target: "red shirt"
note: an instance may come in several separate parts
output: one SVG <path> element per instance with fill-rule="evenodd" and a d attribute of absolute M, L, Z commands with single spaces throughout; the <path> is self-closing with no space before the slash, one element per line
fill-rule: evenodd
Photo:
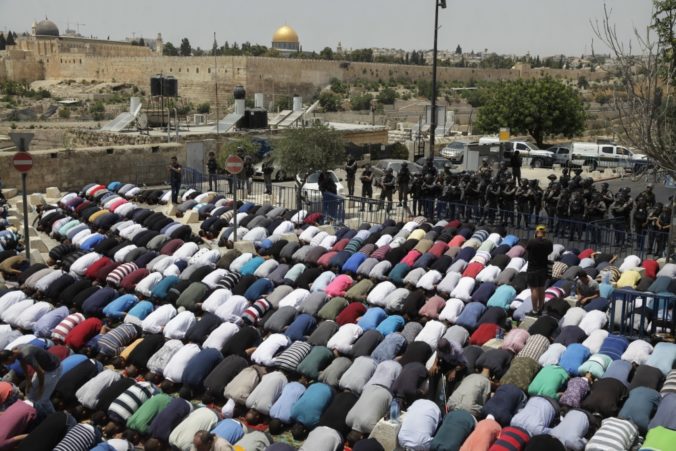
<path fill-rule="evenodd" d="M 339 253 L 335 251 L 330 251 L 321 255 L 321 256 L 317 261 L 317 265 L 320 266 L 325 267 L 325 268 L 329 267 L 330 262 L 333 257 Z"/>
<path fill-rule="evenodd" d="M 412 267 L 417 259 L 421 256 L 421 252 L 414 250 L 410 250 L 406 255 L 400 262 L 400 263 L 404 263 L 408 265 L 410 267 Z"/>
<path fill-rule="evenodd" d="M 367 310 L 364 304 L 360 302 L 352 302 L 339 313 L 335 320 L 336 323 L 341 326 L 345 324 L 352 323 L 356 323 L 357 319 L 363 315 Z"/>
<path fill-rule="evenodd" d="M 56 356 L 62 361 L 67 357 L 70 355 L 70 351 L 67 346 L 61 345 L 55 345 L 50 347 L 47 351 L 47 352 Z"/>
<path fill-rule="evenodd" d="M 462 245 L 466 240 L 462 235 L 457 235 L 452 238 L 450 242 L 448 243 L 449 247 L 461 247 Z"/>
<path fill-rule="evenodd" d="M 310 224 L 310 225 L 318 223 L 322 217 L 322 214 L 318 213 L 309 213 L 305 218 L 303 222 L 305 224 Z"/>
<path fill-rule="evenodd" d="M 99 332 L 102 326 L 102 322 L 100 319 L 92 317 L 81 322 L 70 331 L 66 337 L 64 343 L 73 349 L 78 350 L 82 348 L 89 340 Z"/>
<path fill-rule="evenodd" d="M 101 284 L 105 284 L 108 275 L 120 265 L 118 262 L 111 261 L 100 268 L 96 273 L 94 277 L 96 281 L 97 281 Z"/>
<path fill-rule="evenodd" d="M 111 263 L 112 261 L 110 258 L 103 256 L 90 265 L 85 272 L 84 276 L 89 279 L 94 280 L 96 277 L 96 273 L 103 267 Z"/>
<path fill-rule="evenodd" d="M 645 275 L 648 277 L 652 278 L 656 278 L 657 273 L 659 270 L 659 265 L 657 261 L 656 260 L 648 259 L 649 260 L 644 260 L 642 263 L 642 267 L 645 268 Z"/>
<path fill-rule="evenodd" d="M 184 244 L 184 241 L 180 239 L 173 239 L 164 244 L 160 250 L 160 254 L 165 255 L 171 255 L 179 248 Z"/>
<path fill-rule="evenodd" d="M 459 229 L 462 224 L 461 220 L 455 219 L 451 221 L 444 227 L 447 228 L 452 228 Z"/>
<path fill-rule="evenodd" d="M 137 283 L 141 281 L 144 278 L 151 272 L 144 268 L 140 268 L 133 271 L 122 279 L 120 283 L 120 288 L 130 291 L 134 289 Z"/>
<path fill-rule="evenodd" d="M 473 345 L 482 346 L 487 342 L 495 337 L 499 326 L 497 324 L 486 323 L 482 324 L 474 331 L 470 337 L 470 344 Z"/>
<path fill-rule="evenodd" d="M 442 241 L 436 241 L 433 245 L 427 252 L 431 254 L 438 258 L 446 252 L 448 248 L 448 244 Z"/>
<path fill-rule="evenodd" d="M 346 238 L 343 238 L 335 243 L 331 249 L 331 251 L 335 251 L 337 252 L 342 251 L 346 247 L 350 240 Z"/>
<path fill-rule="evenodd" d="M 467 277 L 476 278 L 476 277 L 484 268 L 486 266 L 479 262 L 471 262 L 473 263 L 469 263 L 462 274 L 463 277 Z"/>
<path fill-rule="evenodd" d="M 585 258 L 590 258 L 595 251 L 593 249 L 589 248 L 588 248 L 586 249 L 585 249 L 578 254 L 578 258 L 581 260 Z"/>

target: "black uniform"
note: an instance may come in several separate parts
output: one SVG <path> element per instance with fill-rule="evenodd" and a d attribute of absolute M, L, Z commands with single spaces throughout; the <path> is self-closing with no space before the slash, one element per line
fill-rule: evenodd
<path fill-rule="evenodd" d="M 390 172 L 386 172 L 381 181 L 382 188 L 380 196 L 380 203 L 378 208 L 381 208 L 384 200 L 388 200 L 385 206 L 386 211 L 390 211 L 392 207 L 392 199 L 393 195 L 396 185 L 396 179 L 394 175 Z"/>
<path fill-rule="evenodd" d="M 406 166 L 402 166 L 397 175 L 397 186 L 399 193 L 399 204 L 404 207 L 407 207 L 407 203 L 409 190 L 409 186 L 411 179 L 411 174 L 409 169 L 407 165 Z"/>
<path fill-rule="evenodd" d="M 362 183 L 362 197 L 366 198 L 371 199 L 373 194 L 373 173 L 370 167 L 366 167 L 362 173 L 360 179 Z M 372 207 L 371 203 L 369 203 L 369 211 L 371 211 Z M 360 210 L 364 212 L 364 205 L 362 205 Z"/>
<path fill-rule="evenodd" d="M 357 170 L 357 164 L 356 160 L 352 157 L 350 157 L 347 162 L 345 167 L 347 183 L 348 187 L 348 195 L 353 196 L 354 194 L 356 174 Z"/>
<path fill-rule="evenodd" d="M 209 189 L 210 191 L 214 190 L 218 190 L 218 184 L 217 177 L 218 165 L 215 157 L 210 157 L 207 162 L 208 175 Z"/>

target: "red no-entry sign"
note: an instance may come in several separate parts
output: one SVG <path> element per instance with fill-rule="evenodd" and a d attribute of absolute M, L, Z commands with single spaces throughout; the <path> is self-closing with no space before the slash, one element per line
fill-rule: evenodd
<path fill-rule="evenodd" d="M 17 152 L 13 158 L 13 164 L 16 170 L 22 173 L 26 173 L 32 169 L 33 161 L 31 155 L 27 152 Z"/>
<path fill-rule="evenodd" d="M 244 163 L 242 158 L 236 155 L 231 155 L 227 157 L 225 164 L 225 168 L 229 173 L 234 174 L 239 174 L 243 169 Z"/>

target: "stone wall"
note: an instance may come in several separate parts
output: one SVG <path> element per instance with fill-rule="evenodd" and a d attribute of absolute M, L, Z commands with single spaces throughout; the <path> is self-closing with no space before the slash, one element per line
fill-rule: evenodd
<path fill-rule="evenodd" d="M 7 50 L 0 53 L 0 81 L 9 80 L 31 82 L 37 80 L 45 79 L 45 72 L 43 64 L 36 59 L 34 53 L 20 50 Z"/>
<path fill-rule="evenodd" d="M 167 166 L 171 157 L 176 155 L 181 163 L 185 163 L 186 153 L 184 144 L 166 144 L 88 148 L 74 150 L 58 149 L 32 151 L 33 167 L 27 178 L 27 187 L 29 192 L 44 192 L 47 187 L 56 186 L 62 190 L 79 189 L 87 183 L 95 182 L 106 183 L 116 180 L 143 185 L 162 184 L 167 178 Z M 12 168 L 13 153 L 0 153 L 0 167 L 7 168 L 3 173 L 3 183 L 5 188 L 21 188 L 21 175 Z"/>

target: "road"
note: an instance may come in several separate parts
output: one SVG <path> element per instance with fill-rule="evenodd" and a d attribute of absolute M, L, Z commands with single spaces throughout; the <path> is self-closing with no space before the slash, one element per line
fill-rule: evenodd
<path fill-rule="evenodd" d="M 634 197 L 641 192 L 645 190 L 646 183 L 642 182 L 632 182 L 630 178 L 623 178 L 621 179 L 616 179 L 608 181 L 610 188 L 613 193 L 617 192 L 622 187 L 630 187 L 632 197 Z M 655 185 L 653 189 L 656 197 L 656 201 L 664 204 L 668 202 L 671 195 L 676 194 L 676 190 L 660 185 Z M 597 182 L 598 185 L 601 182 Z"/>

